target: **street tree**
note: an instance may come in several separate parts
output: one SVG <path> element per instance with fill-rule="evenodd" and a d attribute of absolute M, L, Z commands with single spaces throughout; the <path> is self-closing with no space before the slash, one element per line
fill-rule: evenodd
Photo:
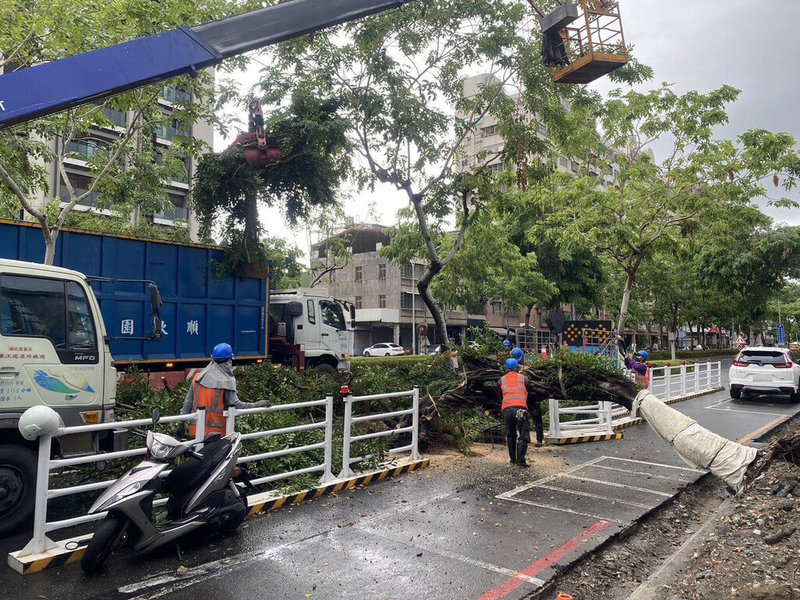
<path fill-rule="evenodd" d="M 44 263 L 52 264 L 59 233 L 75 206 L 88 203 L 127 215 L 135 206 L 152 213 L 169 203 L 165 185 L 172 179 L 186 177 L 184 158 L 204 151 L 203 145 L 189 135 L 190 127 L 199 120 L 219 124 L 214 98 L 212 72 L 202 72 L 195 79 L 188 76 L 122 93 L 102 102 L 81 106 L 0 131 L 0 210 L 5 215 L 19 215 L 21 209 L 41 225 L 45 243 Z M 213 0 L 199 4 L 185 0 L 76 3 L 71 0 L 36 2 L 9 0 L 0 7 L 0 69 L 9 72 L 186 25 L 191 26 L 248 9 L 248 2 Z M 85 161 L 85 176 L 75 182 L 67 173 L 66 162 L 75 158 Z M 158 101 L 165 89 L 173 91 L 168 103 Z M 171 138 L 169 146 L 154 144 L 155 137 Z M 45 165 L 51 165 L 57 176 L 52 181 Z"/>
<path fill-rule="evenodd" d="M 230 250 L 229 261 L 237 272 L 246 265 L 261 265 L 266 258 L 259 241 L 264 229 L 258 214 L 259 204 L 280 206 L 291 225 L 309 216 L 312 208 L 336 205 L 338 188 L 346 179 L 350 164 L 350 144 L 346 135 L 348 124 L 339 112 L 340 102 L 334 99 L 319 97 L 308 89 L 295 89 L 286 106 L 276 106 L 263 122 L 268 141 L 279 146 L 281 157 L 253 167 L 245 159 L 245 150 L 235 145 L 222 152 L 205 154 L 198 163 L 192 196 L 203 233 L 211 233 L 215 227 Z"/>
<path fill-rule="evenodd" d="M 659 240 L 688 227 L 701 226 L 704 219 L 723 206 L 746 207 L 756 198 L 767 195 L 766 178 L 784 190 L 792 189 L 800 172 L 800 161 L 791 135 L 751 129 L 734 140 L 716 139 L 713 128 L 728 121 L 726 106 L 737 99 L 739 92 L 728 85 L 704 94 L 694 91 L 679 96 L 667 86 L 648 92 L 614 90 L 596 115 L 599 128 L 597 134 L 583 137 L 591 142 L 581 146 L 580 140 L 566 140 L 565 145 L 583 165 L 579 176 L 557 175 L 558 190 L 554 195 L 556 210 L 553 218 L 542 223 L 539 229 L 543 235 L 551 235 L 567 246 L 579 241 L 610 257 L 625 273 L 616 328 L 623 332 L 628 317 L 631 293 L 641 266 Z M 657 161 L 652 147 L 668 148 L 663 159 Z M 773 202 L 785 205 L 792 201 L 777 196 Z M 596 116 L 587 110 L 586 118 Z M 602 177 L 609 182 L 601 186 Z"/>
<path fill-rule="evenodd" d="M 511 115 L 521 114 L 508 94 L 513 85 L 525 87 L 527 96 L 539 98 L 538 107 L 545 114 L 564 112 L 548 71 L 541 65 L 538 36 L 528 34 L 535 22 L 530 8 L 520 2 L 497 2 L 493 0 L 465 0 L 410 4 L 401 10 L 374 16 L 278 47 L 273 64 L 263 72 L 261 87 L 267 99 L 278 100 L 297 86 L 315 88 L 322 97 L 332 96 L 343 99 L 343 109 L 352 124 L 351 133 L 358 159 L 356 178 L 360 184 L 373 188 L 378 183 L 391 185 L 407 196 L 417 230 L 418 254 L 428 264 L 416 287 L 435 322 L 438 338 L 447 341 L 446 320 L 430 284 L 460 252 L 472 212 L 480 211 L 483 200 L 475 192 L 474 182 L 458 174 L 457 162 L 464 155 L 463 144 L 488 114 L 504 117 L 499 130 L 511 130 Z M 487 71 L 484 84 L 472 95 L 465 97 L 463 81 L 472 65 L 484 65 Z M 513 146 L 480 155 L 475 173 L 486 170 L 493 159 L 506 160 Z M 397 244 L 409 241 L 403 236 L 396 236 Z M 567 93 L 582 94 L 580 89 Z"/>

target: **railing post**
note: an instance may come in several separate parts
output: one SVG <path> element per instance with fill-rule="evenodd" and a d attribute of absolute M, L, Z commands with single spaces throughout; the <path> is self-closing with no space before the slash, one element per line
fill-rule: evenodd
<path fill-rule="evenodd" d="M 686 391 L 686 381 L 687 377 L 686 366 L 685 362 L 683 362 L 680 367 L 681 389 L 681 396 L 685 396 L 687 392 Z"/>
<path fill-rule="evenodd" d="M 235 431 L 236 410 L 235 406 L 229 406 L 226 411 L 226 436 L 229 435 Z"/>
<path fill-rule="evenodd" d="M 326 484 L 336 479 L 332 473 L 333 428 L 333 418 L 334 408 L 332 395 L 327 395 L 325 399 L 326 401 L 326 416 L 325 437 L 324 460 L 324 469 L 323 474 L 320 480 L 320 484 Z"/>
<path fill-rule="evenodd" d="M 350 468 L 351 434 L 352 422 L 352 395 L 349 394 L 343 398 L 345 405 L 343 436 L 343 448 L 342 469 L 337 478 L 344 479 L 353 476 L 353 472 Z"/>
<path fill-rule="evenodd" d="M 671 381 L 672 375 L 671 370 L 672 366 L 668 363 L 665 369 L 665 396 L 664 401 L 669 401 L 671 398 Z"/>
<path fill-rule="evenodd" d="M 699 363 L 698 361 L 695 361 L 694 367 L 695 375 L 695 387 L 694 392 L 699 394 L 700 390 Z"/>
<path fill-rule="evenodd" d="M 613 426 L 612 421 L 613 417 L 612 412 L 612 402 L 603 402 L 602 404 L 606 416 L 607 430 L 607 434 L 613 434 Z"/>
<path fill-rule="evenodd" d="M 196 429 L 195 442 L 201 442 L 205 437 L 205 408 L 201 407 L 195 413 L 196 425 Z"/>
<path fill-rule="evenodd" d="M 721 383 L 721 363 L 722 362 L 718 361 L 715 363 L 713 363 L 715 367 L 716 374 L 714 379 L 716 387 L 717 385 L 718 387 Z"/>
<path fill-rule="evenodd" d="M 420 459 L 418 448 L 419 438 L 419 389 L 416 385 L 413 389 L 413 395 L 412 432 L 412 439 L 411 460 L 416 461 Z"/>
<path fill-rule="evenodd" d="M 560 420 L 558 399 L 550 398 L 549 401 L 550 434 L 550 436 L 556 438 L 560 437 Z"/>
<path fill-rule="evenodd" d="M 35 501 L 33 531 L 33 537 L 20 553 L 21 556 L 42 553 L 57 546 L 46 535 L 47 502 L 49 483 L 51 440 L 51 435 L 41 435 L 39 439 L 37 466 L 37 475 L 35 493 Z"/>

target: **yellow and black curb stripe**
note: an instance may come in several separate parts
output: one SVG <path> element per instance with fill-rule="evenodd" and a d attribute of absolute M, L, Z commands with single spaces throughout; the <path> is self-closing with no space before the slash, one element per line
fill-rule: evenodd
<path fill-rule="evenodd" d="M 344 490 L 349 490 L 388 478 L 428 467 L 431 459 L 423 459 L 398 466 L 336 482 L 320 487 L 285 496 L 273 497 L 263 501 L 257 500 L 262 494 L 249 497 L 249 509 L 248 518 L 276 510 L 285 506 L 294 506 L 327 494 L 334 494 Z M 91 536 L 91 535 L 57 542 L 57 547 L 45 553 L 17 558 L 21 552 L 8 553 L 8 565 L 22 575 L 30 574 L 60 567 L 80 561 Z"/>
<path fill-rule="evenodd" d="M 350 490 L 358 487 L 362 487 L 374 482 L 405 473 L 428 467 L 431 459 L 424 459 L 388 469 L 335 482 L 318 488 L 307 490 L 290 495 L 270 498 L 263 501 L 251 502 L 248 517 L 252 517 L 264 513 L 274 511 L 285 506 L 296 506 L 307 500 L 312 500 L 328 494 L 335 494 L 343 490 Z"/>
<path fill-rule="evenodd" d="M 40 572 L 44 570 L 57 568 L 80 561 L 83 556 L 91 535 L 55 543 L 56 547 L 44 553 L 19 557 L 20 552 L 13 552 L 8 554 L 8 565 L 20 574 L 25 575 Z"/>
<path fill-rule="evenodd" d="M 613 430 L 616 431 L 633 426 L 643 423 L 645 419 L 638 417 L 625 422 L 619 423 L 612 426 Z"/>
<path fill-rule="evenodd" d="M 617 432 L 619 433 L 605 434 L 597 434 L 557 438 L 549 437 L 545 439 L 549 443 L 560 445 L 591 442 L 614 440 L 623 439 L 623 432 Z"/>

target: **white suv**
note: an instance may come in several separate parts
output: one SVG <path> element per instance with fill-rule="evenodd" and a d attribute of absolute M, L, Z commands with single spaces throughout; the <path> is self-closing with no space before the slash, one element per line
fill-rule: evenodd
<path fill-rule="evenodd" d="M 405 354 L 405 349 L 396 343 L 377 343 L 367 348 L 363 352 L 364 357 L 374 356 L 396 356 Z"/>
<path fill-rule="evenodd" d="M 730 394 L 732 398 L 740 398 L 743 392 L 751 392 L 761 394 L 788 394 L 792 402 L 800 402 L 799 384 L 800 378 L 800 365 L 794 361 L 791 353 L 788 349 L 773 347 L 745 347 L 735 358 L 729 372 Z"/>

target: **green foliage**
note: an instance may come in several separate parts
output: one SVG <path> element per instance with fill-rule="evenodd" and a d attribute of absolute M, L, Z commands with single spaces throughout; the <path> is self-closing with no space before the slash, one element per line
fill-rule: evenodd
<path fill-rule="evenodd" d="M 264 256 L 258 253 L 258 240 L 263 230 L 258 218 L 258 203 L 281 206 L 292 224 L 306 217 L 313 206 L 335 205 L 337 191 L 349 171 L 350 145 L 345 134 L 349 122 L 340 115 L 340 101 L 319 98 L 307 90 L 299 89 L 293 92 L 289 106 L 275 111 L 264 120 L 269 142 L 280 144 L 281 158 L 259 169 L 246 164 L 242 148 L 229 149 L 220 153 L 206 155 L 199 161 L 192 197 L 203 231 L 209 233 L 222 217 L 225 224 L 223 233 L 226 244 L 238 250 L 238 256 L 254 265 Z"/>

